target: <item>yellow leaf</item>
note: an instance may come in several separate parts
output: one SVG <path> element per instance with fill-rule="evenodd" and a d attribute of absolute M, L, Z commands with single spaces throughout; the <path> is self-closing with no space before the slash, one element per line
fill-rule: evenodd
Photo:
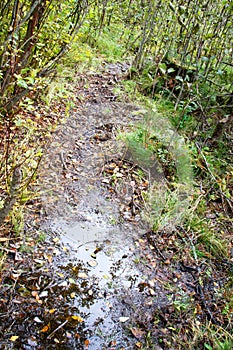
<path fill-rule="evenodd" d="M 48 255 L 47 258 L 48 262 L 51 263 L 52 263 L 53 258 L 52 255 Z"/>
<path fill-rule="evenodd" d="M 78 272 L 78 277 L 81 278 L 85 279 L 88 278 L 87 274 L 85 273 L 80 272 L 79 274 Z"/>
<path fill-rule="evenodd" d="M 13 336 L 9 339 L 14 342 L 15 341 L 20 337 L 18 336 Z"/>
<path fill-rule="evenodd" d="M 64 274 L 60 273 L 57 272 L 57 275 L 62 278 L 64 277 Z"/>
<path fill-rule="evenodd" d="M 50 328 L 50 323 L 49 323 L 41 329 L 40 332 L 46 333 Z"/>
<path fill-rule="evenodd" d="M 50 309 L 49 312 L 51 314 L 52 314 L 57 310 L 55 309 Z"/>
<path fill-rule="evenodd" d="M 73 319 L 79 322 L 83 322 L 84 321 L 82 317 L 77 315 L 73 315 L 72 318 Z"/>
<path fill-rule="evenodd" d="M 75 282 L 73 278 L 69 278 L 69 283 L 74 284 L 75 284 Z"/>
<path fill-rule="evenodd" d="M 50 263 L 51 263 L 53 258 L 52 255 L 50 255 L 44 254 L 44 258 Z"/>

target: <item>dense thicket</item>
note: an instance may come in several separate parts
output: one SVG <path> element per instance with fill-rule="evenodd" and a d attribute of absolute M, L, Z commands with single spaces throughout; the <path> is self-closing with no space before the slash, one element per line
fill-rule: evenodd
<path fill-rule="evenodd" d="M 123 59 L 131 59 L 131 69 L 128 76 L 136 80 L 140 91 L 154 99 L 166 98 L 172 101 L 176 110 L 180 110 L 180 118 L 176 125 L 179 130 L 183 125 L 188 113 L 197 114 L 198 130 L 202 132 L 202 139 L 217 140 L 231 123 L 232 98 L 232 15 L 233 5 L 232 1 L 197 0 L 193 1 L 141 0 L 81 0 L 75 2 L 71 0 L 60 1 L 56 0 L 2 0 L 0 6 L 0 121 L 4 135 L 1 142 L 2 152 L 0 163 L 1 167 L 0 176 L 5 186 L 5 192 L 11 192 L 9 184 L 13 173 L 30 158 L 30 154 L 23 158 L 15 155 L 25 151 L 21 148 L 30 143 L 33 126 L 22 124 L 21 120 L 14 118 L 22 100 L 28 97 L 27 104 L 31 104 L 49 82 L 48 76 L 52 77 L 60 60 L 69 49 L 74 39 L 76 40 L 76 51 L 85 42 L 98 50 L 98 40 L 107 33 L 124 51 Z M 15 141 L 20 133 L 25 133 L 27 138 L 22 147 Z"/>
<path fill-rule="evenodd" d="M 89 10 L 89 4 L 85 0 L 76 2 L 70 0 L 62 2 L 55 0 L 8 0 L 0 2 L 0 123 L 1 140 L 0 145 L 1 150 L 0 165 L 1 198 L 0 225 L 12 208 L 17 199 L 28 185 L 36 172 L 42 153 L 42 149 L 46 141 L 46 128 L 41 128 L 42 119 L 32 120 L 29 114 L 26 120 L 17 115 L 20 109 L 25 112 L 33 103 L 38 95 L 50 81 L 44 77 L 53 76 L 56 65 L 68 49 L 72 41 L 82 25 Z M 27 105 L 20 105 L 24 99 Z"/>
<path fill-rule="evenodd" d="M 85 35 L 82 39 L 94 43 L 96 38 L 111 27 L 117 25 L 121 33 L 121 42 L 126 49 L 126 53 L 131 55 L 135 71 L 142 79 L 144 91 L 149 92 L 154 95 L 162 89 L 176 96 L 178 104 L 182 99 L 184 93 L 188 93 L 189 101 L 201 108 L 207 108 L 211 105 L 232 105 L 232 14 L 233 6 L 232 1 L 197 0 L 193 1 L 139 0 L 117 0 L 113 2 L 106 0 L 89 2 L 84 0 L 76 2 L 71 1 L 41 0 L 33 1 L 21 0 L 1 1 L 0 8 L 1 13 L 0 46 L 1 113 L 8 113 L 16 106 L 18 101 L 29 91 L 39 87 L 39 78 L 48 73 L 67 49 L 71 40 L 81 27 Z"/>
<path fill-rule="evenodd" d="M 2 115 L 11 114 L 21 99 L 31 91 L 37 90 L 41 88 L 41 77 L 51 73 L 51 70 L 59 59 L 67 50 L 74 36 L 78 31 L 82 24 L 89 7 L 86 1 L 73 2 L 68 0 L 63 2 L 51 0 L 38 0 L 34 1 L 22 0 L 13 0 L 11 1 L 2 1 L 0 5 L 0 92 L 1 99 L 0 110 Z"/>

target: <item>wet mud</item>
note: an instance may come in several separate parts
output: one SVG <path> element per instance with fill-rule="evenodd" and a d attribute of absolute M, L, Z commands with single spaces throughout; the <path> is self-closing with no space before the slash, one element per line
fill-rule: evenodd
<path fill-rule="evenodd" d="M 139 268 L 139 251 L 135 243 L 147 228 L 147 224 L 141 220 L 139 203 L 132 209 L 132 198 L 137 181 L 137 173 L 132 180 L 130 171 L 138 166 L 129 162 L 125 156 L 127 151 L 124 143 L 117 139 L 119 133 L 130 129 L 132 125 L 143 117 L 140 107 L 126 101 L 120 101 L 113 91 L 118 78 L 124 71 L 124 67 L 115 65 L 104 70 L 98 74 L 94 73 L 78 79 L 76 89 L 77 104 L 72 109 L 69 116 L 57 129 L 43 159 L 39 171 L 41 201 L 39 214 L 36 223 L 37 229 L 47 235 L 46 241 L 34 248 L 32 265 L 4 279 L 1 315 L 4 324 L 1 328 L 5 339 L 0 343 L 2 349 L 132 349 L 139 347 L 145 334 L 132 330 L 137 321 L 141 308 L 150 310 L 154 296 L 151 288 L 149 294 L 144 285 L 147 278 L 144 269 Z M 165 296 L 156 293 L 157 304 L 163 302 Z M 12 283 L 16 285 L 9 300 L 7 294 L 11 289 Z M 149 186 L 149 180 L 144 178 L 144 190 Z M 28 224 L 28 233 L 33 234 L 34 227 Z M 113 191 L 115 178 L 117 178 L 117 189 Z M 19 259 L 17 267 L 21 264 Z"/>

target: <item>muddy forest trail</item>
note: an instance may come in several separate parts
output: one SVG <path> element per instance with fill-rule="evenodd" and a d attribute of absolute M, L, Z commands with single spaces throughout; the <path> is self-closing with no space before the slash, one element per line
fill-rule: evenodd
<path fill-rule="evenodd" d="M 46 233 L 46 240 L 35 243 L 33 239 L 24 242 L 33 252 L 16 254 L 12 249 L 9 255 L 3 277 L 4 283 L 1 293 L 0 349 L 87 349 L 91 350 L 178 349 L 177 334 L 184 340 L 189 336 L 190 327 L 186 304 L 195 300 L 197 317 L 207 318 L 215 322 L 215 306 L 211 301 L 212 285 L 207 280 L 205 288 L 198 284 L 200 271 L 191 261 L 173 259 L 174 254 L 179 255 L 182 238 L 172 231 L 153 235 L 148 225 L 140 216 L 144 206 L 143 194 L 149 189 L 152 179 L 147 174 L 141 175 L 140 168 L 128 155 L 124 144 L 118 137 L 119 133 L 128 131 L 134 123 L 142 120 L 144 112 L 143 108 L 115 94 L 114 89 L 128 68 L 122 64 L 104 66 L 100 71 L 78 76 L 74 88 L 76 101 L 65 121 L 59 125 L 53 136 L 39 169 L 39 178 L 41 197 L 38 201 L 36 210 L 29 208 L 25 234 L 31 236 Z"/>

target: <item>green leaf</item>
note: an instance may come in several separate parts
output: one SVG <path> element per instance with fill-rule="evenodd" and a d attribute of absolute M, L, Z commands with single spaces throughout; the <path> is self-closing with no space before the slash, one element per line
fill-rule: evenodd
<path fill-rule="evenodd" d="M 26 81 L 22 79 L 18 79 L 17 81 L 17 85 L 20 87 L 27 89 L 28 87 L 27 82 Z"/>
<path fill-rule="evenodd" d="M 161 73 L 165 75 L 167 70 L 167 67 L 165 63 L 159 63 L 159 68 L 161 72 Z"/>
<path fill-rule="evenodd" d="M 33 85 L 35 81 L 33 77 L 26 77 L 25 80 L 27 80 L 28 83 L 32 85 Z"/>
<path fill-rule="evenodd" d="M 167 71 L 167 73 L 170 73 L 175 72 L 175 69 L 173 68 L 169 68 Z"/>
<path fill-rule="evenodd" d="M 212 346 L 209 345 L 205 343 L 204 346 L 205 348 L 209 350 L 213 350 Z"/>
<path fill-rule="evenodd" d="M 180 76 L 178 75 L 174 78 L 177 80 L 183 82 L 183 78 Z"/>

